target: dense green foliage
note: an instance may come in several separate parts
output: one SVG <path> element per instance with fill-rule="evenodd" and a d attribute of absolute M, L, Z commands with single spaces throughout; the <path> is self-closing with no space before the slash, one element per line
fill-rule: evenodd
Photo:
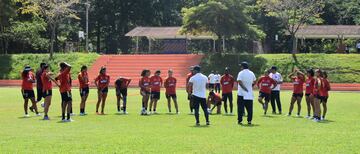
<path fill-rule="evenodd" d="M 26 64 L 32 67 L 35 71 L 38 69 L 39 65 L 41 62 L 45 62 L 49 64 L 53 72 L 58 72 L 59 69 L 58 64 L 61 62 L 66 62 L 72 65 L 73 69 L 74 72 L 76 72 L 80 71 L 80 67 L 83 65 L 91 66 L 98 56 L 98 54 L 87 54 L 75 53 L 71 54 L 58 54 L 54 55 L 53 59 L 49 60 L 49 55 L 45 54 L 28 54 L 8 55 L 4 55 L 0 56 L 0 78 L 3 79 L 20 79 L 20 74 Z M 74 79 L 76 77 L 76 73 L 73 73 L 72 74 Z"/>
<path fill-rule="evenodd" d="M 274 13 L 264 8 L 261 1 L 253 0 L 79 0 L 79 3 L 69 8 L 76 11 L 72 15 L 80 18 L 80 20 L 76 20 L 72 18 L 59 18 L 57 26 L 55 34 L 54 51 L 58 52 L 70 50 L 73 51 L 80 51 L 84 49 L 85 40 L 78 38 L 78 31 L 85 31 L 86 24 L 85 11 L 85 2 L 90 1 L 89 20 L 89 31 L 90 47 L 91 51 L 107 53 L 128 53 L 133 51 L 134 41 L 124 35 L 132 29 L 138 26 L 181 26 L 187 19 L 186 14 L 182 14 L 181 10 L 196 10 L 201 6 L 207 6 L 207 4 L 219 4 L 219 9 L 205 9 L 196 12 L 210 15 L 201 17 L 207 17 L 206 27 L 211 27 L 216 24 L 216 17 L 229 22 L 220 22 L 226 25 L 216 26 L 227 30 L 225 34 L 236 35 L 236 39 L 230 38 L 226 38 L 226 52 L 249 52 L 253 47 L 253 41 L 261 41 L 264 50 L 268 53 L 276 52 L 287 53 L 291 51 L 290 37 L 285 35 L 286 28 L 278 16 L 268 16 Z M 24 51 L 34 53 L 44 53 L 49 51 L 51 31 L 51 24 L 46 20 L 47 16 L 40 12 L 38 8 L 28 9 L 32 2 L 36 2 L 39 0 L 2 0 L 0 4 L 0 53 L 20 53 Z M 360 13 L 358 0 L 325 0 L 322 12 L 316 15 L 318 23 L 334 25 L 339 24 L 351 25 L 360 24 Z M 335 52 L 334 47 L 337 43 L 336 40 L 305 40 L 306 50 L 301 50 L 304 46 L 299 46 L 300 52 Z M 145 37 L 140 40 L 140 51 L 147 51 L 148 40 Z M 190 45 L 197 49 L 202 49 L 202 53 L 211 51 L 203 48 L 212 42 L 206 42 L 200 45 Z M 261 40 L 256 37 L 248 37 L 249 30 L 261 35 Z M 351 47 L 354 47 L 355 40 L 344 42 Z M 234 25 L 241 27 L 245 27 L 244 31 L 234 28 Z M 307 12 L 297 7 L 297 13 Z M 275 40 L 275 35 L 279 35 L 279 40 Z M 291 14 L 292 10 L 284 14 Z M 246 31 L 246 25 L 250 27 Z M 19 39 L 18 35 L 24 37 Z M 301 0 L 305 2 L 309 0 Z M 271 2 L 278 2 L 278 0 Z"/>
<path fill-rule="evenodd" d="M 31 113 L 31 118 L 23 118 L 23 101 L 19 88 L 0 88 L 0 103 L 1 109 L 0 120 L 3 124 L 0 131 L 1 141 L 0 148 L 3 153 L 124 153 L 223 153 L 342 153 L 357 153 L 360 149 L 358 145 L 360 138 L 358 116 L 360 118 L 358 93 L 330 92 L 327 121 L 316 123 L 304 118 L 288 117 L 281 115 L 275 115 L 263 116 L 260 104 L 254 102 L 254 112 L 253 127 L 237 126 L 237 116 L 210 115 L 211 126 L 194 127 L 195 119 L 193 115 L 188 115 L 188 110 L 187 96 L 184 90 L 178 90 L 178 95 L 180 115 L 168 115 L 165 98 L 163 92 L 158 105 L 159 115 L 140 116 L 141 100 L 138 89 L 129 89 L 128 106 L 129 115 L 116 115 L 115 90 L 110 88 L 104 116 L 95 115 L 95 105 L 97 97 L 95 90 L 91 89 L 86 108 L 88 115 L 83 117 L 78 116 L 72 117 L 75 121 L 71 123 L 60 123 L 60 96 L 57 90 L 53 90 L 53 98 L 49 114 L 51 121 L 42 121 L 40 117 L 36 117 Z M 74 113 L 78 114 L 80 100 L 77 88 L 73 90 L 73 105 Z M 291 92 L 284 91 L 281 95 L 284 112 L 288 110 Z M 306 114 L 306 105 L 303 101 L 302 115 Z M 204 118 L 201 110 L 201 124 L 204 125 Z"/>
<path fill-rule="evenodd" d="M 222 72 L 224 67 L 228 66 L 232 68 L 232 74 L 236 76 L 239 70 L 238 64 L 244 61 L 248 61 L 252 70 L 253 70 L 256 76 L 260 76 L 264 70 L 269 68 L 274 65 L 279 68 L 279 72 L 283 74 L 284 76 L 290 73 L 296 66 L 300 69 L 305 72 L 307 69 L 311 68 L 315 69 L 319 68 L 324 70 L 328 72 L 329 78 L 332 82 L 345 83 L 360 83 L 360 55 L 354 54 L 345 55 L 341 54 L 298 54 L 298 60 L 299 64 L 295 65 L 291 55 L 285 54 L 263 54 L 254 56 L 252 55 L 226 54 L 228 55 L 215 54 L 211 54 L 206 56 L 203 60 L 201 65 L 202 65 L 206 74 L 213 70 Z M 286 81 L 290 81 L 287 78 Z"/>

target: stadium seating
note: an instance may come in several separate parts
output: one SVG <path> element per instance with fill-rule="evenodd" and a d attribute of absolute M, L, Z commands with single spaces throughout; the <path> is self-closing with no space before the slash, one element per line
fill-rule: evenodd
<path fill-rule="evenodd" d="M 159 54 L 155 55 L 104 55 L 97 59 L 97 60 L 89 70 L 89 76 L 91 81 L 98 75 L 99 69 L 103 66 L 107 66 L 107 72 L 111 77 L 111 85 L 113 85 L 116 78 L 121 76 L 128 77 L 132 79 L 130 86 L 137 86 L 140 76 L 142 69 L 150 69 L 152 73 L 157 70 L 160 69 L 162 72 L 161 76 L 165 79 L 167 75 L 167 70 L 171 68 L 174 72 L 174 76 L 178 79 L 178 87 L 185 87 L 186 81 L 186 76 L 189 71 L 188 70 L 189 66 L 199 64 L 202 58 L 202 55 L 184 54 L 180 54 L 176 55 L 172 54 Z"/>

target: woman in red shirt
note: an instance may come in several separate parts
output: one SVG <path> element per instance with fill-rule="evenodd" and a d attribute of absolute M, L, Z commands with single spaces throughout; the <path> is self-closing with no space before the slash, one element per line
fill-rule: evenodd
<path fill-rule="evenodd" d="M 305 77 L 304 73 L 300 71 L 297 69 L 295 69 L 294 72 L 293 72 L 287 76 L 292 80 L 293 86 L 293 94 L 291 99 L 289 111 L 288 116 L 291 116 L 292 111 L 294 107 L 295 102 L 297 102 L 298 109 L 297 116 L 298 117 L 300 117 L 301 109 L 301 103 L 303 95 L 303 85 L 305 81 Z"/>
<path fill-rule="evenodd" d="M 151 73 L 150 70 L 143 70 L 141 74 L 142 78 L 139 81 L 140 93 L 143 98 L 142 99 L 142 106 L 141 115 L 147 115 L 147 111 L 148 103 L 150 95 L 150 79 L 149 77 Z"/>
<path fill-rule="evenodd" d="M 88 97 L 89 91 L 89 79 L 87 71 L 87 66 L 83 66 L 81 67 L 81 71 L 78 75 L 79 87 L 81 99 L 80 108 L 80 116 L 82 116 L 86 115 L 85 111 L 85 107 L 86 101 Z"/>
<path fill-rule="evenodd" d="M 320 91 L 322 90 L 323 84 L 323 72 L 319 69 L 318 68 L 315 72 L 316 76 L 313 93 L 314 97 L 314 108 L 315 112 L 314 113 L 314 117 L 313 117 L 315 122 L 319 122 L 321 120 L 320 117 L 321 113 L 320 100 L 321 102 Z"/>
<path fill-rule="evenodd" d="M 315 112 L 314 107 L 314 100 L 313 91 L 315 82 L 314 75 L 315 73 L 313 69 L 309 69 L 307 72 L 306 86 L 305 95 L 307 106 L 307 114 L 306 118 L 311 118 L 311 109 L 313 110 L 313 114 Z"/>
<path fill-rule="evenodd" d="M 95 80 L 95 84 L 98 90 L 98 99 L 96 107 L 96 114 L 100 115 L 100 112 L 99 114 L 98 110 L 101 102 L 101 115 L 104 115 L 104 111 L 105 105 L 106 100 L 108 91 L 108 87 L 110 80 L 110 75 L 109 77 L 106 73 L 106 68 L 104 67 L 103 66 L 100 70 L 99 74 Z"/>
<path fill-rule="evenodd" d="M 323 109 L 323 114 L 321 118 L 321 120 L 325 120 L 325 118 L 327 111 L 327 103 L 329 95 L 329 91 L 331 90 L 330 81 L 329 83 L 327 72 L 324 71 L 323 74 L 323 83 L 322 87 L 323 86 L 320 92 L 320 102 L 322 103 Z"/>
<path fill-rule="evenodd" d="M 53 74 L 54 73 L 50 72 L 50 68 L 49 65 L 45 65 L 44 68 L 44 70 L 41 76 L 41 78 L 43 86 L 42 88 L 43 92 L 42 91 L 45 102 L 44 100 L 44 120 L 49 120 L 48 114 L 49 108 L 51 104 L 52 94 L 52 81 L 57 85 L 59 86 L 57 82 L 51 77 Z"/>
<path fill-rule="evenodd" d="M 25 67 L 21 75 L 22 79 L 22 86 L 21 90 L 23 97 L 24 101 L 24 105 L 25 117 L 29 117 L 28 110 L 28 103 L 29 99 L 32 103 L 32 105 L 30 108 L 31 111 L 35 110 L 36 115 L 39 116 L 40 116 L 39 112 L 38 112 L 36 103 L 35 98 L 35 96 L 33 88 L 33 83 L 35 83 L 35 77 L 32 71 L 30 66 L 25 66 Z"/>
<path fill-rule="evenodd" d="M 209 94 L 207 102 L 209 103 L 207 103 L 208 105 L 208 111 L 210 115 L 216 106 L 217 107 L 217 111 L 216 114 L 221 114 L 221 111 L 222 99 L 218 93 L 216 93 L 212 90 Z M 211 108 L 211 104 L 215 105 Z"/>
<path fill-rule="evenodd" d="M 177 80 L 174 76 L 173 78 L 173 70 L 168 70 L 168 77 L 165 79 L 164 86 L 166 88 L 166 92 L 165 92 L 168 103 L 168 109 L 170 114 L 171 112 L 171 99 L 173 100 L 175 107 L 176 110 L 176 114 L 179 114 L 177 99 L 176 90 L 176 86 Z"/>
<path fill-rule="evenodd" d="M 258 100 L 261 105 L 262 103 L 262 106 L 264 110 L 264 115 L 266 115 L 268 107 L 268 102 L 269 104 L 271 94 L 271 90 L 277 86 L 277 84 L 275 80 L 274 80 L 269 76 L 270 72 L 269 70 L 265 70 L 264 75 L 265 76 L 260 77 L 257 83 L 257 87 L 261 90 L 259 90 L 259 95 Z M 263 98 L 266 101 L 264 102 L 263 103 Z"/>

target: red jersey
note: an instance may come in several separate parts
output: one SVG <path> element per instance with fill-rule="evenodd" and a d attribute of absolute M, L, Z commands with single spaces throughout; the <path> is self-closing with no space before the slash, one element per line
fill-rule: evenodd
<path fill-rule="evenodd" d="M 328 91 L 331 89 L 330 84 L 328 80 L 328 79 L 323 78 L 322 81 L 322 86 L 319 92 L 319 95 L 322 96 L 328 97 L 329 96 Z"/>
<path fill-rule="evenodd" d="M 29 80 L 33 80 L 34 82 L 35 78 L 34 74 L 30 71 L 29 71 L 27 75 L 22 75 L 22 90 L 33 90 L 33 82 Z"/>
<path fill-rule="evenodd" d="M 222 93 L 225 94 L 232 93 L 235 80 L 234 79 L 232 75 L 226 74 L 222 76 L 220 80 L 221 85 L 222 89 Z"/>
<path fill-rule="evenodd" d="M 166 88 L 166 92 L 165 93 L 169 95 L 174 94 L 176 94 L 176 82 L 177 82 L 176 78 L 172 77 L 169 77 L 165 79 L 164 86 Z"/>
<path fill-rule="evenodd" d="M 139 81 L 139 86 L 141 89 L 140 88 L 141 91 L 150 92 L 149 88 L 150 86 L 150 78 L 148 77 L 142 77 Z"/>
<path fill-rule="evenodd" d="M 276 81 L 271 78 L 268 76 L 264 76 L 262 77 L 261 77 L 257 83 L 257 86 L 260 87 L 260 91 L 267 94 L 271 94 L 271 86 L 276 84 Z"/>
<path fill-rule="evenodd" d="M 86 72 L 81 72 L 78 74 L 79 88 L 84 88 L 89 87 L 88 73 Z"/>
<path fill-rule="evenodd" d="M 160 89 L 163 82 L 162 78 L 159 76 L 152 76 L 150 79 L 151 91 L 154 92 L 160 92 Z"/>
<path fill-rule="evenodd" d="M 187 85 L 189 81 L 192 76 L 194 76 L 194 74 L 190 72 L 190 73 L 187 74 L 186 83 Z"/>
<path fill-rule="evenodd" d="M 313 77 L 308 77 L 308 79 L 306 81 L 306 89 L 305 93 L 307 94 L 311 94 L 312 93 L 314 88 L 315 80 Z"/>
<path fill-rule="evenodd" d="M 95 83 L 96 81 L 99 89 L 103 89 L 107 87 L 108 87 L 110 80 L 110 76 L 109 76 L 105 74 L 99 74 L 95 80 Z"/>
<path fill-rule="evenodd" d="M 221 102 L 222 100 L 221 96 L 217 93 L 216 93 L 212 96 L 210 96 L 211 100 L 215 101 L 216 102 Z"/>
<path fill-rule="evenodd" d="M 303 92 L 303 90 L 304 78 L 302 77 L 295 76 L 297 77 L 292 77 L 293 87 L 293 93 L 296 94 L 302 94 Z"/>
<path fill-rule="evenodd" d="M 124 89 L 128 88 L 128 84 L 129 84 L 131 80 L 126 78 L 120 77 L 122 78 L 117 79 L 115 82 L 115 84 L 116 88 L 123 89 Z"/>
<path fill-rule="evenodd" d="M 319 91 L 322 86 L 322 78 L 316 78 L 314 83 L 313 94 L 314 96 L 319 95 Z M 320 79 L 320 83 L 319 80 L 318 79 Z M 320 85 L 320 89 L 319 87 Z"/>
<path fill-rule="evenodd" d="M 43 92 L 50 90 L 52 90 L 52 84 L 51 80 L 47 77 L 46 72 L 44 71 L 41 76 L 42 83 L 43 87 L 41 88 L 43 88 Z"/>
<path fill-rule="evenodd" d="M 61 72 L 60 73 L 56 78 L 60 81 L 60 93 L 62 93 L 66 92 L 71 91 L 71 83 L 70 68 L 67 68 Z"/>

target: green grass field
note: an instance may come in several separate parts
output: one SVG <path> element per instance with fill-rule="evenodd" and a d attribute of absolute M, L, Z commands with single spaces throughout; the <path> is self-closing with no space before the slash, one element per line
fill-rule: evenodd
<path fill-rule="evenodd" d="M 90 91 L 90 95 L 86 110 L 89 115 L 82 117 L 78 116 L 72 117 L 75 121 L 71 123 L 60 123 L 60 96 L 55 89 L 50 114 L 51 121 L 45 121 L 31 113 L 31 118 L 23 118 L 23 102 L 19 88 L 0 88 L 0 149 L 1 153 L 360 153 L 360 147 L 360 103 L 358 99 L 360 93 L 340 92 L 332 92 L 329 102 L 328 120 L 320 123 L 316 123 L 305 118 L 287 117 L 283 115 L 271 115 L 266 117 L 262 116 L 262 109 L 258 103 L 254 103 L 254 125 L 250 127 L 237 125 L 237 116 L 211 115 L 211 126 L 194 127 L 195 121 L 194 116 L 190 115 L 184 90 L 178 90 L 178 95 L 181 115 L 168 115 L 164 94 L 160 101 L 158 109 L 159 115 L 141 116 L 139 114 L 141 104 L 137 89 L 129 90 L 128 109 L 129 115 L 117 115 L 114 90 L 110 90 L 106 108 L 107 115 L 99 116 L 94 114 L 95 110 L 96 94 L 94 90 Z M 282 92 L 282 103 L 284 107 L 284 111 L 288 111 L 290 92 Z M 79 112 L 79 99 L 78 90 L 73 89 L 74 111 Z M 302 115 L 305 115 L 305 102 L 303 102 Z M 204 126 L 204 118 L 202 113 L 201 121 Z"/>

